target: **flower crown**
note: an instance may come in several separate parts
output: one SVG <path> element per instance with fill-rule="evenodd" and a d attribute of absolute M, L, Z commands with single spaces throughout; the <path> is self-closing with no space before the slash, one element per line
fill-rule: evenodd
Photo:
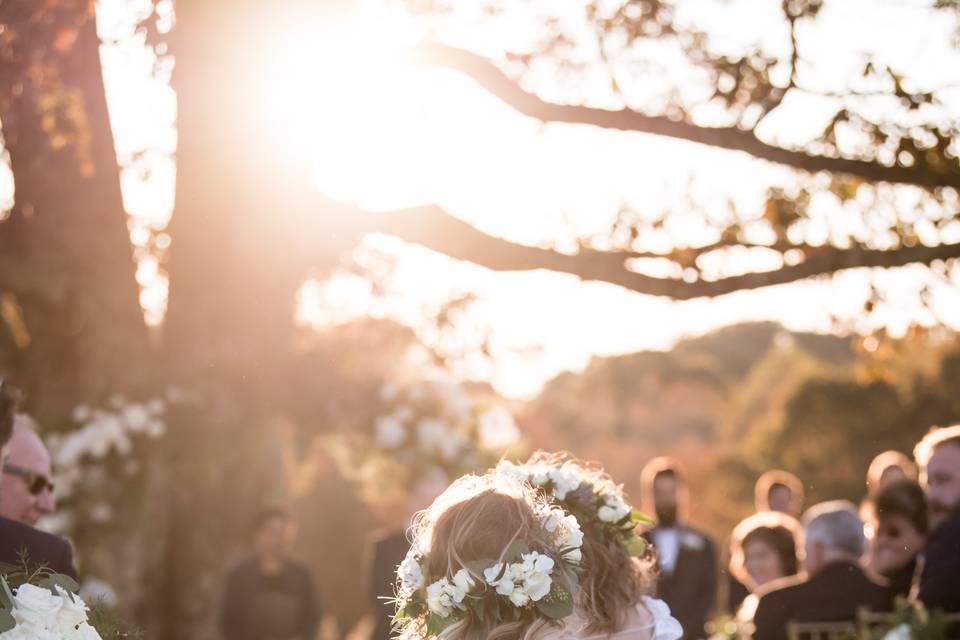
<path fill-rule="evenodd" d="M 532 551 L 523 540 L 516 540 L 507 547 L 499 559 L 487 559 L 469 562 L 454 574 L 426 584 L 425 568 L 428 564 L 426 556 L 413 547 L 398 568 L 399 587 L 397 598 L 398 611 L 393 621 L 414 631 L 415 636 L 426 637 L 439 635 L 444 629 L 462 620 L 513 622 L 531 618 L 537 614 L 552 619 L 559 619 L 571 614 L 582 554 L 583 533 L 576 518 L 557 507 L 540 508 L 537 514 L 540 525 L 553 545 L 547 552 Z"/>
<path fill-rule="evenodd" d="M 496 467 L 496 473 L 530 483 L 550 503 L 559 507 L 572 514 L 590 531 L 597 533 L 603 540 L 621 545 L 628 555 L 642 557 L 646 551 L 646 541 L 635 532 L 638 524 L 653 524 L 652 520 L 626 502 L 617 486 L 611 481 L 571 460 L 556 462 L 535 459 L 530 462 L 518 465 L 503 459 Z"/>

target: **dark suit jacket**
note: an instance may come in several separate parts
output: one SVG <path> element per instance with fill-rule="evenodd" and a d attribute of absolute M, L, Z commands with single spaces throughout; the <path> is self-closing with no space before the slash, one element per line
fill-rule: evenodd
<path fill-rule="evenodd" d="M 223 640 L 314 640 L 321 615 L 321 611 L 316 598 L 310 573 L 304 565 L 291 561 L 276 575 L 264 575 L 256 558 L 249 558 L 238 565 L 228 576 L 219 613 L 219 628 Z"/>
<path fill-rule="evenodd" d="M 960 613 L 960 514 L 956 514 L 935 528 L 928 538 L 924 551 L 924 564 L 920 579 L 919 598 L 928 609 L 941 609 L 948 613 Z"/>
<path fill-rule="evenodd" d="M 671 574 L 660 573 L 657 584 L 657 595 L 669 605 L 672 615 L 682 624 L 685 639 L 694 639 L 706 637 L 704 628 L 717 597 L 718 575 L 717 559 L 714 544 L 707 536 L 681 523 L 678 527 L 680 541 L 678 555 L 674 569 Z M 655 535 L 659 528 L 655 528 L 646 534 L 646 538 L 655 545 Z"/>
<path fill-rule="evenodd" d="M 787 636 L 786 626 L 788 622 L 830 622 L 855 621 L 857 609 L 864 607 L 876 611 L 891 611 L 893 604 L 892 595 L 887 587 L 874 582 L 855 563 L 837 562 L 828 565 L 810 579 L 794 577 L 784 579 L 772 585 L 772 589 L 760 597 L 754 617 L 755 632 L 752 640 L 785 640 Z"/>
<path fill-rule="evenodd" d="M 69 542 L 61 537 L 42 531 L 16 521 L 0 517 L 0 562 L 21 565 L 21 552 L 25 553 L 29 566 L 33 569 L 44 567 L 52 571 L 77 578 L 77 572 L 73 564 L 73 553 Z"/>
<path fill-rule="evenodd" d="M 395 597 L 396 568 L 403 561 L 410 547 L 404 530 L 397 530 L 379 536 L 371 542 L 369 570 L 369 598 L 370 608 L 374 612 L 376 624 L 370 640 L 389 640 L 392 619 L 395 612 L 395 606 L 391 599 Z"/>

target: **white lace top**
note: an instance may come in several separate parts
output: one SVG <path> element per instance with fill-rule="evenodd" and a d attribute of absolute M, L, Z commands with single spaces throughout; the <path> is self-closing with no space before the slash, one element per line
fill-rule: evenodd
<path fill-rule="evenodd" d="M 584 621 L 576 614 L 570 617 L 561 629 L 546 635 L 546 640 L 679 640 L 683 634 L 682 626 L 671 614 L 668 605 L 661 600 L 645 596 L 636 606 L 635 615 L 631 615 L 625 628 L 610 634 L 586 634 Z"/>

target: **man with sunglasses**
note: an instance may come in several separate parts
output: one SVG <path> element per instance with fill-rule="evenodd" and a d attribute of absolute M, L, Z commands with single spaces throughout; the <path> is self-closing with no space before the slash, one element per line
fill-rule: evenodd
<path fill-rule="evenodd" d="M 77 577 L 77 573 L 73 565 L 73 553 L 70 544 L 63 538 L 35 529 L 28 525 L 9 518 L 0 516 L 0 562 L 19 565 L 25 561 L 32 570 L 43 567 L 55 572 Z M 17 412 L 18 395 L 0 376 L 0 469 L 5 464 L 10 452 L 10 443 L 14 429 L 14 418 Z M 0 505 L 6 501 L 6 497 L 0 484 Z M 41 492 L 49 489 L 41 487 Z M 40 486 L 38 480 L 35 486 Z"/>
<path fill-rule="evenodd" d="M 14 430 L 9 446 L 9 454 L 0 474 L 0 516 L 15 520 L 34 527 L 42 517 L 53 512 L 55 507 L 53 495 L 54 486 L 51 480 L 51 462 L 49 452 L 34 428 L 32 419 L 23 414 L 17 414 L 14 420 Z"/>

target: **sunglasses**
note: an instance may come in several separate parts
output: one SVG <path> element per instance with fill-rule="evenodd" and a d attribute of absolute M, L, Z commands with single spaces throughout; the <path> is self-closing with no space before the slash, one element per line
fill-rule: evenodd
<path fill-rule="evenodd" d="M 27 483 L 29 492 L 34 496 L 41 494 L 45 490 L 54 491 L 54 484 L 46 475 L 39 473 L 11 464 L 5 464 L 2 469 L 3 473 L 20 477 L 24 479 Z"/>

